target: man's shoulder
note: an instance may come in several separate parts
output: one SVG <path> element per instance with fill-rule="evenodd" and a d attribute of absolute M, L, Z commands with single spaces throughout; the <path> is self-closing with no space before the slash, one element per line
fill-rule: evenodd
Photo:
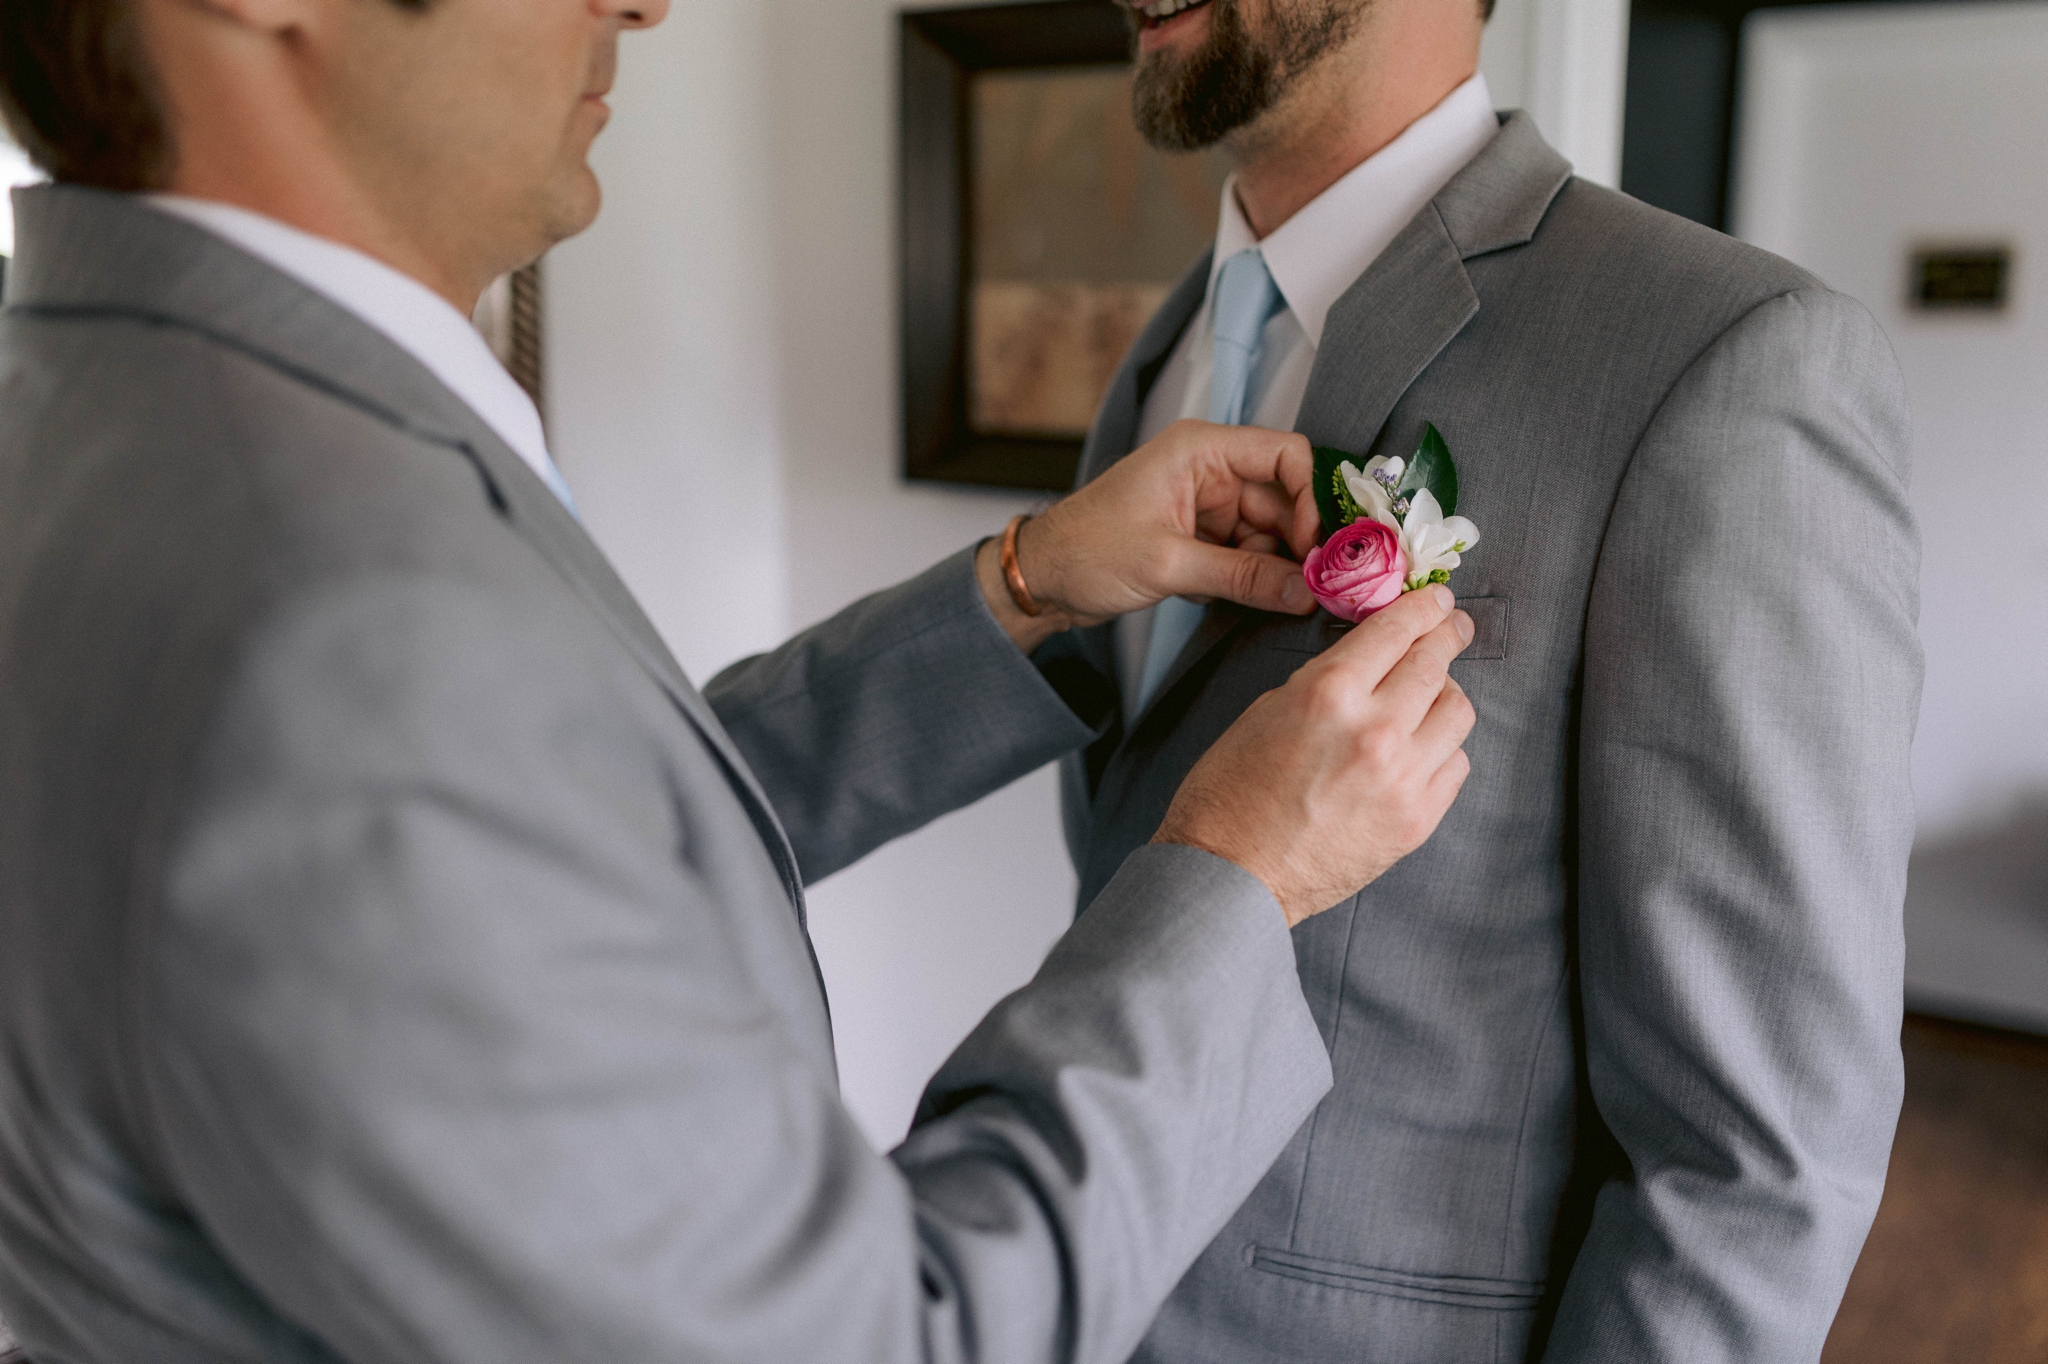
<path fill-rule="evenodd" d="M 331 376 L 299 369 L 224 333 L 138 314 L 45 316 L 11 310 L 0 314 L 0 386 L 10 418 L 0 435 L 0 476 L 14 492 L 15 510 L 39 502 L 45 515 L 88 513 L 96 524 L 112 527 L 143 521 L 179 524 L 192 538 L 193 551 L 230 541 L 249 545 L 284 531 L 299 539 L 341 533 L 350 522 L 393 529 L 458 504 L 487 505 L 485 485 L 460 448 L 423 437 L 400 413 L 383 410 Z"/>
<path fill-rule="evenodd" d="M 1545 293 L 1568 294 L 1582 303 L 1628 311 L 1652 326 L 1677 326 L 1736 316 L 1774 297 L 1803 290 L 1825 290 L 1825 284 L 1811 272 L 1772 253 L 1618 191 L 1573 176 L 1559 191 L 1527 246 L 1475 258 L 1467 264 L 1481 279 L 1495 271 L 1513 275 L 1520 287 L 1536 281 Z"/>
<path fill-rule="evenodd" d="M 54 320 L 10 315 L 0 322 L 0 400 L 10 416 L 0 434 L 0 621 L 11 601 L 25 621 L 61 598 L 79 607 L 79 621 L 52 667 L 69 657 L 140 660 L 156 639 L 191 638 L 231 655 L 267 625 L 362 584 L 464 585 L 515 610 L 537 611 L 567 591 L 494 506 L 484 477 L 465 450 L 421 437 L 398 414 L 379 411 L 325 375 L 295 372 L 230 340 L 189 327 L 130 317 Z M 0 638 L 0 653 L 28 641 Z"/>

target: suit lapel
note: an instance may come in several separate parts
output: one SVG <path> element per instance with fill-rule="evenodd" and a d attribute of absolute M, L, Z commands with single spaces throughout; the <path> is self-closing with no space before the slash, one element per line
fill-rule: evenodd
<path fill-rule="evenodd" d="M 8 282 L 8 305 L 26 310 L 117 313 L 184 327 L 260 360 L 472 463 L 494 505 L 535 552 L 559 574 L 669 696 L 718 759 L 761 835 L 800 919 L 804 912 L 800 873 L 773 808 L 729 738 L 595 543 L 521 458 L 485 423 L 411 355 L 354 314 L 199 228 L 118 194 L 74 186 L 47 186 L 17 194 L 25 236 L 44 248 L 17 259 Z"/>
<path fill-rule="evenodd" d="M 1405 228 L 1330 310 L 1295 428 L 1316 443 L 1337 444 L 1375 437 L 1404 393 L 1481 309 L 1464 262 L 1478 256 L 1528 243 L 1570 172 L 1570 166 L 1543 142 L 1525 113 L 1508 115 L 1501 131 Z"/>
<path fill-rule="evenodd" d="M 802 884 L 795 858 L 770 802 L 709 705 L 688 679 L 633 596 L 586 531 L 521 458 L 467 409 L 473 428 L 464 434 L 460 448 L 481 468 L 502 499 L 510 523 L 585 601 L 634 657 L 657 680 L 718 759 L 757 828 L 801 920 L 805 918 Z"/>
<path fill-rule="evenodd" d="M 1480 305 L 1459 254 L 1433 204 L 1423 210 L 1331 308 L 1295 427 L 1316 443 L 1333 443 L 1345 438 L 1339 433 L 1377 433 L 1404 392 L 1478 312 Z"/>

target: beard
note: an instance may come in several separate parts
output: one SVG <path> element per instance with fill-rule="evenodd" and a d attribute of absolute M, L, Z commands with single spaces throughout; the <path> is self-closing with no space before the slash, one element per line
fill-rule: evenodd
<path fill-rule="evenodd" d="M 1133 113 L 1139 133 L 1157 150 L 1186 153 L 1207 148 L 1262 116 L 1317 58 L 1344 42 L 1370 0 L 1274 0 L 1266 32 L 1254 37 L 1244 21 L 1242 0 L 1209 0 L 1212 27 L 1204 44 L 1183 60 L 1163 51 L 1141 61 L 1133 82 Z M 1133 11 L 1129 11 L 1134 26 L 1144 21 Z"/>

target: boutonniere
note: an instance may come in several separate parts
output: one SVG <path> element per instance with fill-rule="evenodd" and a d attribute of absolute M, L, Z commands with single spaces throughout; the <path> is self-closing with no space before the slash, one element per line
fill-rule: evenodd
<path fill-rule="evenodd" d="M 1314 486 L 1326 539 L 1306 557 L 1304 576 L 1318 602 L 1336 616 L 1354 623 L 1392 603 L 1404 593 L 1435 583 L 1445 583 L 1480 535 L 1472 521 L 1456 515 L 1459 479 L 1446 441 L 1431 423 L 1413 459 L 1377 457 L 1360 468 L 1353 454 L 1329 447 L 1314 448 Z"/>

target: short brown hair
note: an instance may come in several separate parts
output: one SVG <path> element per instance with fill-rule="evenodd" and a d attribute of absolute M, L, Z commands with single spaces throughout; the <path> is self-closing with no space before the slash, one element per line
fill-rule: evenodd
<path fill-rule="evenodd" d="M 0 0 L 0 111 L 16 141 L 40 167 L 56 180 L 124 191 L 159 189 L 168 182 L 174 153 L 132 0 Z"/>

